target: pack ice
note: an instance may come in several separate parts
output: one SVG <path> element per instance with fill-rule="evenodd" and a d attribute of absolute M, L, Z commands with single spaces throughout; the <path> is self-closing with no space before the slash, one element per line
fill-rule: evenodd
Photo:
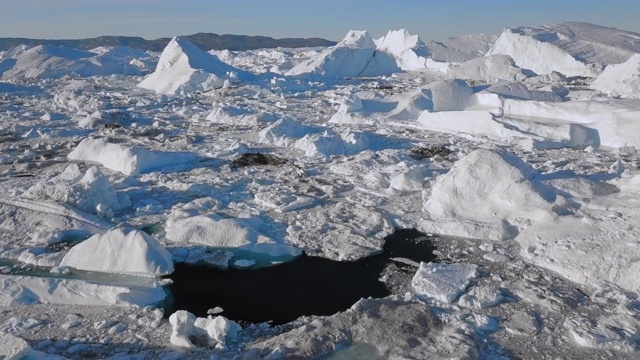
<path fill-rule="evenodd" d="M 639 34 L 585 23 L 565 23 L 507 29 L 499 36 L 477 34 L 427 42 L 401 28 L 375 38 L 365 31 L 351 31 L 336 46 L 298 49 L 218 50 L 207 53 L 179 36 L 170 40 L 161 55 L 123 47 L 101 47 L 88 51 L 49 46 L 18 46 L 0 54 L 0 356 L 88 358 L 208 358 L 231 359 L 331 358 L 528 359 L 538 358 L 633 359 L 638 357 L 640 266 L 640 163 L 637 158 L 640 137 Z M 354 261 L 353 267 L 385 261 L 378 275 L 391 295 L 381 299 L 363 299 L 333 315 L 307 314 L 286 325 L 251 324 L 221 304 L 204 304 L 213 317 L 187 309 L 160 310 L 183 263 L 215 266 L 252 275 L 258 268 L 295 260 L 303 253 L 331 261 Z M 397 229 L 418 229 L 423 236 L 385 240 Z M 424 264 L 410 257 L 432 248 L 436 261 Z M 252 307 L 262 299 L 257 296 L 237 302 Z M 207 291 L 223 291 L 215 283 L 200 286 Z M 386 250 L 392 253 L 366 260 Z"/>

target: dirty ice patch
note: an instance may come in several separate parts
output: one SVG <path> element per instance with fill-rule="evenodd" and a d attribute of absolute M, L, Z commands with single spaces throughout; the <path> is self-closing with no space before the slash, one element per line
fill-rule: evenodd
<path fill-rule="evenodd" d="M 174 345 L 183 348 L 194 349 L 198 347 L 190 339 L 199 338 L 205 339 L 207 346 L 218 349 L 225 349 L 227 341 L 233 341 L 242 329 L 240 325 L 233 321 L 229 320 L 223 316 L 199 318 L 183 309 L 174 313 L 169 317 L 169 321 L 172 326 L 172 333 L 169 341 Z"/>
<path fill-rule="evenodd" d="M 125 286 L 101 284 L 80 280 L 48 278 L 41 277 L 6 275 L 0 275 L 0 306 L 40 304 L 60 304 L 83 305 L 112 306 L 138 306 L 142 307 L 156 304 L 165 299 L 166 294 L 163 288 L 155 285 L 131 285 Z"/>
<path fill-rule="evenodd" d="M 179 216 L 172 216 L 168 219 L 165 227 L 167 239 L 175 243 L 193 245 L 201 245 L 233 251 L 239 250 L 250 253 L 255 257 L 277 257 L 292 258 L 301 254 L 300 249 L 286 243 L 281 239 L 275 239 L 265 234 L 264 229 L 266 225 L 263 220 L 257 217 L 245 218 L 225 218 L 216 214 L 203 214 L 184 218 Z"/>
<path fill-rule="evenodd" d="M 366 31 L 355 31 L 351 30 L 343 40 L 336 45 L 325 50 L 314 57 L 295 66 L 286 73 L 288 75 L 309 78 L 317 78 L 330 81 L 347 78 L 390 75 L 401 71 L 396 64 L 395 58 L 386 52 L 377 50 L 374 41 Z"/>
<path fill-rule="evenodd" d="M 460 263 L 450 264 L 426 263 L 422 262 L 411 283 L 416 295 L 423 298 L 431 298 L 441 302 L 451 303 L 465 290 L 470 283 L 470 281 L 478 276 L 478 266 L 474 264 L 464 264 Z"/>
<path fill-rule="evenodd" d="M 175 36 L 164 49 L 154 72 L 142 81 L 137 86 L 164 94 L 177 94 L 198 91 L 210 91 L 238 81 L 247 81 L 255 79 L 255 75 L 228 65 L 215 56 L 205 52 L 186 40 Z"/>
<path fill-rule="evenodd" d="M 532 222 L 552 220 L 557 214 L 557 208 L 562 206 L 564 198 L 557 195 L 555 189 L 535 179 L 537 172 L 529 165 L 515 155 L 507 152 L 485 149 L 478 149 L 456 162 L 449 172 L 437 178 L 430 196 L 423 206 L 430 218 L 420 223 L 421 230 L 447 235 L 475 238 L 486 238 L 489 234 L 493 240 L 508 239 L 516 235 L 519 227 L 528 227 Z M 461 226 L 455 227 L 456 222 Z"/>
<path fill-rule="evenodd" d="M 86 138 L 80 142 L 76 148 L 67 157 L 73 160 L 82 160 L 98 162 L 107 168 L 120 172 L 126 175 L 135 175 L 170 166 L 194 162 L 197 160 L 197 154 L 189 152 L 166 152 L 150 150 L 140 147 L 132 147 L 120 144 L 106 142 L 105 140 L 92 138 Z"/>
<path fill-rule="evenodd" d="M 640 54 L 635 54 L 625 62 L 621 64 L 614 64 L 607 66 L 603 72 L 591 83 L 591 88 L 602 92 L 614 97 L 631 98 L 637 99 L 640 98 Z"/>
<path fill-rule="evenodd" d="M 384 238 L 392 233 L 394 229 L 387 216 L 383 211 L 367 208 L 355 203 L 340 202 L 319 208 L 300 210 L 287 229 L 287 241 L 296 246 L 303 249 L 307 255 L 323 257 L 329 259 L 341 261 L 352 261 L 382 252 L 385 241 Z"/>
<path fill-rule="evenodd" d="M 97 234 L 77 245 L 73 246 L 61 261 L 60 266 L 73 268 L 81 270 L 130 275 L 156 277 L 171 274 L 174 269 L 171 255 L 157 240 L 143 232 L 129 228 L 116 228 L 104 234 Z"/>
<path fill-rule="evenodd" d="M 113 212 L 130 206 L 131 204 L 126 194 L 119 194 L 114 190 L 109 181 L 100 171 L 97 167 L 91 167 L 84 174 L 75 163 L 66 167 L 63 172 L 47 180 L 42 181 L 29 188 L 22 196 L 34 200 L 47 200 L 65 203 L 74 206 L 80 210 L 89 213 L 110 217 L 109 215 L 113 216 Z"/>

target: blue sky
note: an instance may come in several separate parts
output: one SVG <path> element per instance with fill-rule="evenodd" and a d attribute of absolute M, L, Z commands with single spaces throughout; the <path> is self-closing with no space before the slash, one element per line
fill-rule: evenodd
<path fill-rule="evenodd" d="M 231 0 L 227 1 L 215 0 L 0 0 L 0 37 L 61 38 L 80 38 L 104 35 L 122 35 L 141 36 L 149 39 L 205 32 L 225 34 L 265 35 L 275 37 L 321 37 L 339 41 L 349 29 L 367 30 L 377 38 L 391 29 L 405 28 L 425 40 L 439 40 L 452 36 L 475 33 L 498 34 L 506 27 L 548 24 L 563 21 L 585 21 L 640 33 L 640 0 L 391 0 Z"/>

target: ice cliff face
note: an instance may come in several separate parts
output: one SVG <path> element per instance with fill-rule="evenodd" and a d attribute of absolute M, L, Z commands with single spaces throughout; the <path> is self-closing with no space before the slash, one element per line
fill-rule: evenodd
<path fill-rule="evenodd" d="M 566 22 L 557 24 L 538 27 L 525 27 L 506 29 L 486 55 L 503 54 L 511 56 L 519 67 L 531 70 L 541 75 L 556 71 L 569 76 L 579 76 L 596 77 L 605 65 L 621 63 L 627 60 L 635 53 L 640 52 L 640 40 L 637 35 L 633 33 L 586 23 L 572 22 Z"/>

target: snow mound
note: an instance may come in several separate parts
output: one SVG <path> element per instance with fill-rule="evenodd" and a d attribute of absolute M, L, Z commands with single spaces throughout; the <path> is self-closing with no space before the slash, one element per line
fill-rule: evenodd
<path fill-rule="evenodd" d="M 537 27 L 523 27 L 505 30 L 486 55 L 503 54 L 511 56 L 519 67 L 531 70 L 540 75 L 556 71 L 568 76 L 577 76 L 596 77 L 599 73 L 602 66 L 621 63 L 627 61 L 634 53 L 640 53 L 640 34 L 600 26 L 587 23 L 573 22 L 565 22 L 557 24 Z"/>
<path fill-rule="evenodd" d="M 215 56 L 203 51 L 188 41 L 175 36 L 164 49 L 154 72 L 138 84 L 139 87 L 165 94 L 177 94 L 198 91 L 207 91 L 223 87 L 226 82 L 239 80 L 244 81 L 254 80 L 255 75 L 231 66 L 221 61 Z"/>
<path fill-rule="evenodd" d="M 0 332 L 0 359 L 7 360 L 17 360 L 21 359 L 31 351 L 31 348 L 28 343 L 24 340 L 20 338 L 4 332 Z"/>
<path fill-rule="evenodd" d="M 451 303 L 466 289 L 472 279 L 478 276 L 478 266 L 473 264 L 465 264 L 459 263 L 449 264 L 427 263 L 422 262 L 418 270 L 412 280 L 411 284 L 415 292 L 419 297 L 432 298 L 441 302 Z"/>
<path fill-rule="evenodd" d="M 374 41 L 366 31 L 357 31 L 351 30 L 343 40 L 336 45 L 325 50 L 316 56 L 295 66 L 286 73 L 287 75 L 332 80 L 355 77 L 368 77 L 390 75 L 401 71 L 398 67 L 393 56 L 383 51 L 377 50 Z"/>
<path fill-rule="evenodd" d="M 535 180 L 536 171 L 515 155 L 502 151 L 478 149 L 456 162 L 449 172 L 438 177 L 432 189 L 432 194 L 425 203 L 424 210 L 428 212 L 431 219 L 420 224 L 424 231 L 456 236 L 480 238 L 479 233 L 486 237 L 488 228 L 494 240 L 510 238 L 515 235 L 510 228 L 519 224 L 527 225 L 531 221 L 551 220 L 556 213 L 555 202 L 557 197 L 554 189 Z M 461 222 L 457 231 L 451 223 Z M 438 219 L 445 220 L 440 223 Z"/>
<path fill-rule="evenodd" d="M 521 81 L 534 74 L 518 67 L 514 61 L 509 55 L 504 55 L 496 54 L 473 59 L 460 64 L 453 65 L 447 73 L 448 78 L 471 80 L 484 83 L 491 83 L 502 80 Z"/>
<path fill-rule="evenodd" d="M 282 256 L 299 256 L 302 252 L 293 246 L 277 241 L 263 233 L 264 224 L 259 217 L 245 218 L 224 218 L 216 214 L 200 215 L 183 218 L 178 215 L 169 218 L 166 224 L 166 238 L 171 241 L 184 244 L 197 244 L 219 248 L 230 248 L 246 250 L 256 254 L 262 254 L 275 257 Z"/>
<path fill-rule="evenodd" d="M 287 241 L 303 249 L 307 255 L 317 256 L 340 261 L 352 261 L 381 252 L 384 244 L 384 238 L 393 232 L 393 228 L 386 214 L 381 211 L 370 209 L 355 203 L 340 202 L 332 205 L 328 205 L 322 208 L 314 208 L 301 210 L 287 228 Z"/>
<path fill-rule="evenodd" d="M 591 88 L 615 97 L 630 98 L 640 99 L 640 54 L 635 54 L 625 62 L 621 64 L 615 64 L 607 66 L 603 72 L 596 79 L 591 85 Z"/>
<path fill-rule="evenodd" d="M 17 53 L 14 58 L 8 58 L 0 62 L 0 69 L 4 69 L 2 78 L 59 78 L 66 75 L 83 77 L 100 76 L 106 76 L 116 74 L 140 75 L 144 72 L 137 66 L 130 64 L 130 59 L 119 58 L 106 54 L 97 54 L 65 47 L 48 45 L 39 45 Z"/>
<path fill-rule="evenodd" d="M 165 290 L 161 287 L 153 285 L 130 285 L 125 286 L 109 285 L 78 280 L 13 275 L 9 276 L 0 275 L 0 306 L 43 304 L 89 305 L 104 306 L 141 306 L 155 305 L 166 298 Z"/>
<path fill-rule="evenodd" d="M 181 310 L 174 313 L 169 317 L 169 321 L 172 326 L 172 333 L 169 341 L 176 346 L 191 349 L 197 348 L 189 338 L 204 337 L 207 342 L 207 346 L 219 349 L 225 349 L 227 341 L 235 339 L 237 335 L 242 329 L 240 325 L 222 316 L 203 318 L 196 318 L 196 316 L 184 310 Z"/>
<path fill-rule="evenodd" d="M 76 148 L 68 155 L 68 159 L 93 161 L 101 163 L 105 167 L 122 173 L 126 175 L 136 175 L 165 167 L 181 164 L 193 162 L 197 160 L 197 154 L 188 152 L 165 152 L 150 150 L 139 147 L 128 147 L 124 145 L 107 142 L 101 139 L 87 138 L 80 142 Z"/>
<path fill-rule="evenodd" d="M 60 266 L 72 267 L 80 270 L 143 276 L 160 276 L 172 273 L 174 269 L 171 255 L 155 239 L 143 232 L 129 228 L 117 228 L 103 234 L 97 234 L 79 244 L 72 247 L 62 260 Z"/>
<path fill-rule="evenodd" d="M 130 206 L 130 202 L 125 194 L 119 196 L 106 178 L 96 166 L 90 168 L 83 174 L 75 163 L 66 167 L 63 172 L 49 179 L 36 184 L 29 188 L 22 196 L 34 200 L 50 200 L 72 205 L 85 212 L 95 214 L 100 213 L 104 214 L 113 210 L 118 210 Z"/>
<path fill-rule="evenodd" d="M 445 80 L 431 83 L 424 87 L 411 92 L 407 94 L 396 95 L 391 98 L 398 102 L 395 109 L 389 113 L 389 118 L 400 119 L 417 119 L 423 111 L 430 111 L 434 112 L 443 111 L 460 111 L 465 109 L 468 105 L 473 94 L 472 90 L 463 80 Z"/>

